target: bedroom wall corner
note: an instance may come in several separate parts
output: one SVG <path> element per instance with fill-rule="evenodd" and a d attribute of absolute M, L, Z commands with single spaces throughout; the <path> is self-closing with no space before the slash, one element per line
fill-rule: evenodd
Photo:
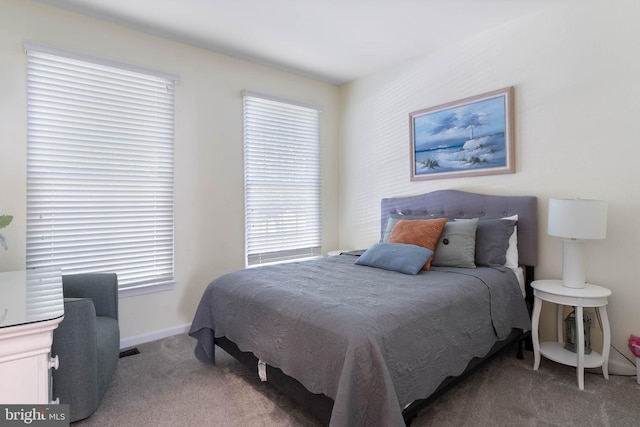
<path fill-rule="evenodd" d="M 626 344 L 629 334 L 640 334 L 640 311 L 635 307 L 640 298 L 636 267 L 630 259 L 640 239 L 640 228 L 631 226 L 640 214 L 640 170 L 635 164 L 640 155 L 640 112 L 639 57 L 635 55 L 640 4 L 632 0 L 605 3 L 594 0 L 572 1 L 552 5 L 540 12 L 506 24 L 426 55 L 355 81 L 341 88 L 341 130 L 340 165 L 343 184 L 340 193 L 340 245 L 349 248 L 366 248 L 379 239 L 379 207 L 381 198 L 416 194 L 442 189 L 456 189 L 502 195 L 536 195 L 539 199 L 540 235 L 540 261 L 535 272 L 538 278 L 559 278 L 562 270 L 561 239 L 546 235 L 548 198 L 577 197 L 601 199 L 610 202 L 607 240 L 586 242 L 587 280 L 608 287 L 613 291 L 609 306 L 613 346 L 627 357 L 631 356 Z M 410 182 L 409 112 L 418 110 L 502 88 L 515 86 L 515 122 L 516 174 Z M 541 332 L 546 337 L 554 336 L 553 309 L 545 307 Z"/>

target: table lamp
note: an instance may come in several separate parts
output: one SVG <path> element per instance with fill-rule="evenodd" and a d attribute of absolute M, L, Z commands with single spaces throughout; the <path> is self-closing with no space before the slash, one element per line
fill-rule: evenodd
<path fill-rule="evenodd" d="M 566 238 L 563 242 L 563 285 L 572 288 L 584 288 L 586 282 L 582 239 L 606 239 L 607 217 L 607 205 L 605 201 L 582 199 L 550 199 L 548 215 L 548 234 Z"/>

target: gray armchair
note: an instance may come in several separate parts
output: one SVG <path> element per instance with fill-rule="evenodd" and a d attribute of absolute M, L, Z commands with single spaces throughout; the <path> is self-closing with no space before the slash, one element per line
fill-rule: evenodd
<path fill-rule="evenodd" d="M 97 408 L 115 371 L 119 358 L 120 336 L 118 322 L 118 287 L 117 275 L 112 273 L 92 273 L 86 274 L 66 275 L 62 277 L 64 300 L 64 319 L 53 333 L 52 354 L 59 356 L 59 369 L 53 371 L 53 399 L 59 398 L 61 404 L 70 404 L 70 422 L 83 419 L 91 415 Z"/>

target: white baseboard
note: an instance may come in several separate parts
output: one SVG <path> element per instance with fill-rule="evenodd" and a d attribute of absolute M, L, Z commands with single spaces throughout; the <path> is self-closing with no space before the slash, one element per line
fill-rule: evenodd
<path fill-rule="evenodd" d="M 612 375 L 629 376 L 637 376 L 637 368 L 632 364 L 627 361 L 623 361 L 613 360 L 610 359 L 608 363 L 608 373 Z M 592 373 L 602 374 L 602 370 L 599 366 L 598 368 L 591 368 L 585 370 Z"/>
<path fill-rule="evenodd" d="M 190 330 L 191 323 L 188 323 L 176 326 L 143 334 L 122 339 L 121 338 L 120 345 L 121 350 L 133 347 L 138 345 L 157 340 L 180 334 L 186 333 Z"/>
<path fill-rule="evenodd" d="M 608 372 L 613 375 L 631 376 L 635 376 L 637 373 L 636 367 L 630 363 L 625 361 L 626 362 L 621 362 L 617 360 L 609 360 L 608 365 Z"/>

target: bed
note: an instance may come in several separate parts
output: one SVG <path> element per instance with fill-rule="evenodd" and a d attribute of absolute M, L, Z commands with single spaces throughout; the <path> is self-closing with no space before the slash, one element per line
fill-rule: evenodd
<path fill-rule="evenodd" d="M 530 284 L 537 261 L 537 199 L 532 196 L 494 196 L 451 190 L 443 190 L 415 196 L 383 199 L 381 203 L 381 242 L 367 249 L 309 261 L 274 265 L 231 272 L 212 281 L 203 294 L 189 332 L 196 340 L 195 355 L 202 363 L 215 364 L 215 349 L 217 345 L 256 371 L 260 378 L 269 382 L 331 426 L 398 426 L 408 424 L 419 410 L 497 352 L 526 337 L 531 326 L 527 300 L 531 300 Z M 418 226 L 444 223 L 436 245 L 428 258 L 418 258 L 418 274 L 402 272 L 383 263 L 397 263 L 398 256 L 389 258 L 389 250 L 412 250 L 402 260 L 428 255 L 399 239 L 401 228 L 413 236 Z M 460 265 L 458 254 L 451 259 L 441 257 L 460 242 L 468 242 L 470 224 L 476 224 L 476 253 L 489 256 L 476 266 Z M 380 250 L 384 251 L 382 268 L 374 256 Z"/>

